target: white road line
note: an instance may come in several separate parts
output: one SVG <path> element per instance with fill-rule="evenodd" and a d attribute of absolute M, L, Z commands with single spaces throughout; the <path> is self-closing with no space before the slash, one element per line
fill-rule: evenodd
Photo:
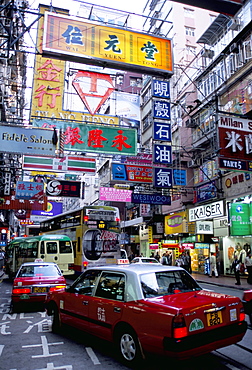
<path fill-rule="evenodd" d="M 86 347 L 86 350 L 88 354 L 94 365 L 99 365 L 100 363 L 97 357 L 93 351 L 91 347 Z"/>
<path fill-rule="evenodd" d="M 0 357 L 3 351 L 4 345 L 0 345 Z"/>

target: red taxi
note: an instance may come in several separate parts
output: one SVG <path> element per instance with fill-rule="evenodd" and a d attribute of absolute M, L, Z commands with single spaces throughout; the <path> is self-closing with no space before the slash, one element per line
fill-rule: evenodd
<path fill-rule="evenodd" d="M 129 365 L 136 363 L 148 352 L 184 359 L 203 354 L 219 348 L 233 344 L 241 340 L 246 332 L 247 326 L 242 302 L 239 298 L 203 290 L 191 276 L 183 268 L 149 264 L 131 264 L 127 266 L 101 266 L 87 270 L 70 286 L 63 291 L 49 293 L 47 297 L 46 308 L 48 315 L 52 317 L 52 330 L 57 333 L 63 324 L 68 324 L 104 339 L 116 343 L 122 360 Z"/>
<path fill-rule="evenodd" d="M 11 299 L 12 299 L 12 310 L 16 309 L 19 304 L 32 302 L 35 303 L 44 303 L 46 298 L 47 293 L 58 290 L 66 288 L 66 281 L 61 271 L 58 266 L 54 263 L 44 262 L 31 262 L 22 264 L 14 280 Z"/>

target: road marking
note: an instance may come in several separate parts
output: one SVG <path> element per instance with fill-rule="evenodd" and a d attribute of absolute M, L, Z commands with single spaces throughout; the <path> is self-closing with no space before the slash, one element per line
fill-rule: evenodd
<path fill-rule="evenodd" d="M 97 357 L 91 347 L 86 347 L 86 350 L 88 354 L 94 365 L 99 365 L 100 363 Z"/>
<path fill-rule="evenodd" d="M 0 345 L 0 356 L 1 356 L 4 346 L 5 345 Z"/>

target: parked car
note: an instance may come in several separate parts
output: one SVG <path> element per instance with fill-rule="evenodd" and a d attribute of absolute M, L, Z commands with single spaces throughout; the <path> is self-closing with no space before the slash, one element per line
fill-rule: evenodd
<path fill-rule="evenodd" d="M 245 313 L 249 316 L 250 322 L 251 327 L 252 325 L 252 290 L 245 290 L 243 296 L 242 300 L 244 307 Z"/>
<path fill-rule="evenodd" d="M 18 271 L 13 283 L 12 294 L 11 298 L 12 300 L 12 310 L 15 310 L 18 306 L 22 304 L 39 303 L 45 303 L 47 293 L 52 291 L 64 289 L 66 286 L 66 281 L 62 273 L 57 264 L 50 262 L 39 262 L 29 262 L 22 264 Z"/>
<path fill-rule="evenodd" d="M 184 359 L 203 354 L 222 347 L 236 343 L 242 339 L 247 328 L 243 306 L 240 298 L 203 290 L 187 271 L 179 267 L 171 266 L 161 266 L 154 264 L 131 264 L 127 265 L 102 266 L 88 269 L 71 285 L 64 290 L 48 293 L 46 304 L 47 315 L 52 316 L 52 332 L 59 332 L 63 324 L 68 324 L 86 332 L 115 343 L 119 351 L 122 360 L 131 366 L 136 364 L 146 353 L 151 352 L 160 355 L 166 355 L 180 359 Z"/>
<path fill-rule="evenodd" d="M 147 257 L 136 257 L 130 262 L 132 263 L 136 263 L 143 264 L 147 263 L 154 264 L 160 264 L 155 258 Z"/>

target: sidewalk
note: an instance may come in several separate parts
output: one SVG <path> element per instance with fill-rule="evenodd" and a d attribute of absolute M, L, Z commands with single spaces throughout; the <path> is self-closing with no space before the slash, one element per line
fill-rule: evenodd
<path fill-rule="evenodd" d="M 196 281 L 200 284 L 201 283 L 211 283 L 209 284 L 220 286 L 238 289 L 241 290 L 252 290 L 252 285 L 247 283 L 247 277 L 241 277 L 241 285 L 235 285 L 236 281 L 235 277 L 233 276 L 226 276 L 220 275 L 218 278 L 214 277 L 211 278 L 207 275 L 196 273 L 193 272 L 192 275 Z"/>

